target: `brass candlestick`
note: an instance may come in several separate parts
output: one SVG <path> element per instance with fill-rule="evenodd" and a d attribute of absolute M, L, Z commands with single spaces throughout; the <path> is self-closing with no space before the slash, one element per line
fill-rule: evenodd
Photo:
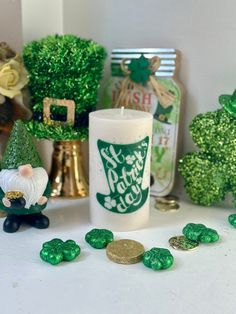
<path fill-rule="evenodd" d="M 50 179 L 52 183 L 52 188 L 51 197 L 76 197 L 80 198 L 88 196 L 88 185 L 84 173 L 82 162 L 81 149 L 80 151 L 81 141 L 59 141 L 54 143 L 54 150 L 52 160 L 52 168 L 50 176 Z"/>

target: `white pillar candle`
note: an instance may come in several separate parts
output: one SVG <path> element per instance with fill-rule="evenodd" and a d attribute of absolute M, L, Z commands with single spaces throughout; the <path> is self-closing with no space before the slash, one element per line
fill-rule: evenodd
<path fill-rule="evenodd" d="M 109 109 L 101 110 L 90 113 L 89 118 L 89 144 L 90 158 L 89 162 L 90 176 L 90 212 L 92 223 L 98 227 L 110 229 L 116 231 L 125 231 L 134 230 L 142 227 L 148 222 L 149 216 L 150 165 L 151 146 L 152 134 L 152 125 L 153 117 L 150 113 L 122 108 L 123 109 Z"/>

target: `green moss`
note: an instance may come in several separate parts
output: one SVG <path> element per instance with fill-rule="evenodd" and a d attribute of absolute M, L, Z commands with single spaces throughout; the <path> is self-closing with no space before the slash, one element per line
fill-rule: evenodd
<path fill-rule="evenodd" d="M 76 129 L 72 126 L 68 124 L 66 125 L 48 125 L 41 122 L 37 122 L 37 121 L 32 120 L 28 122 L 26 122 L 26 126 L 29 132 L 39 139 L 50 139 L 55 141 L 68 140 L 78 140 L 83 141 L 88 139 L 88 128 L 76 128 Z"/>

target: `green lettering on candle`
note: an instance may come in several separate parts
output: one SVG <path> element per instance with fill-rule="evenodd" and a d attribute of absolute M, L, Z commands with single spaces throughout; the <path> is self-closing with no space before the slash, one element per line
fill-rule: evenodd
<path fill-rule="evenodd" d="M 104 169 L 107 183 L 109 190 L 109 194 L 106 195 L 99 193 L 99 185 L 98 187 L 97 200 L 104 209 L 117 213 L 124 214 L 133 212 L 141 208 L 147 200 L 149 192 L 149 186 L 143 188 L 142 185 L 147 154 L 150 140 L 148 136 L 139 142 L 128 144 L 112 144 L 98 139 L 97 145 Z"/>

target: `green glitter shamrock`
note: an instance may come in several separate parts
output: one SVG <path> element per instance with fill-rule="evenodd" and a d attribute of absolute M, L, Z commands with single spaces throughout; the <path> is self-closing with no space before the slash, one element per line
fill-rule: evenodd
<path fill-rule="evenodd" d="M 109 243 L 113 241 L 114 237 L 112 232 L 110 230 L 104 229 L 93 229 L 85 235 L 85 239 L 87 243 L 88 243 L 94 248 L 98 249 L 102 249 L 106 247 Z"/>
<path fill-rule="evenodd" d="M 75 241 L 71 240 L 68 240 L 64 242 L 60 239 L 55 238 L 50 241 L 44 243 L 41 252 L 40 250 L 40 255 L 41 259 L 53 265 L 59 264 L 60 262 L 65 261 L 71 261 L 75 259 L 80 253 L 80 249 L 79 245 L 77 245 Z"/>
<path fill-rule="evenodd" d="M 102 76 L 103 69 L 106 52 L 104 48 L 91 40 L 82 39 L 74 35 L 51 35 L 42 39 L 26 44 L 23 51 L 23 56 L 24 62 L 29 74 L 29 85 L 32 101 L 33 117 L 31 121 L 27 122 L 27 126 L 30 132 L 38 138 L 42 138 L 51 139 L 56 141 L 63 140 L 85 140 L 88 136 L 88 114 L 95 109 L 97 102 L 97 94 L 100 80 Z M 54 126 L 43 122 L 43 99 L 46 97 L 57 99 L 62 99 L 73 100 L 75 104 L 74 125 L 67 123 L 56 123 Z M 67 115 L 67 108 L 64 106 L 50 106 L 50 119 L 61 122 L 66 121 Z"/>
<path fill-rule="evenodd" d="M 220 103 L 226 111 L 227 111 L 233 116 L 236 118 L 236 89 L 235 89 L 232 95 L 222 95 L 219 97 L 219 101 Z"/>
<path fill-rule="evenodd" d="M 235 228 L 236 228 L 236 214 L 231 214 L 228 218 L 229 223 Z"/>
<path fill-rule="evenodd" d="M 129 71 L 131 72 L 129 76 L 131 80 L 135 82 L 136 83 L 140 84 L 140 83 L 144 85 L 149 79 L 149 77 L 152 73 L 151 69 L 150 68 L 150 61 L 142 55 L 137 59 L 132 59 L 129 65 L 128 66 Z"/>
<path fill-rule="evenodd" d="M 215 242 L 219 240 L 219 236 L 216 230 L 209 228 L 202 224 L 189 223 L 184 227 L 182 233 L 183 231 L 184 236 L 189 239 L 195 241 L 203 243 L 210 243 Z"/>
<path fill-rule="evenodd" d="M 198 147 L 200 151 L 186 154 L 179 162 L 179 170 L 184 179 L 186 191 L 193 202 L 197 204 L 209 206 L 218 202 L 224 199 L 226 193 L 231 192 L 236 206 L 236 120 L 234 112 L 236 94 L 235 90 L 232 96 L 224 95 L 220 96 L 219 100 L 223 108 L 215 111 L 197 115 L 193 120 L 190 126 L 190 132 L 194 141 Z"/>
<path fill-rule="evenodd" d="M 150 250 L 145 252 L 142 259 L 144 265 L 154 270 L 168 269 L 169 268 L 173 265 L 174 259 L 174 258 L 168 249 L 154 247 Z"/>

